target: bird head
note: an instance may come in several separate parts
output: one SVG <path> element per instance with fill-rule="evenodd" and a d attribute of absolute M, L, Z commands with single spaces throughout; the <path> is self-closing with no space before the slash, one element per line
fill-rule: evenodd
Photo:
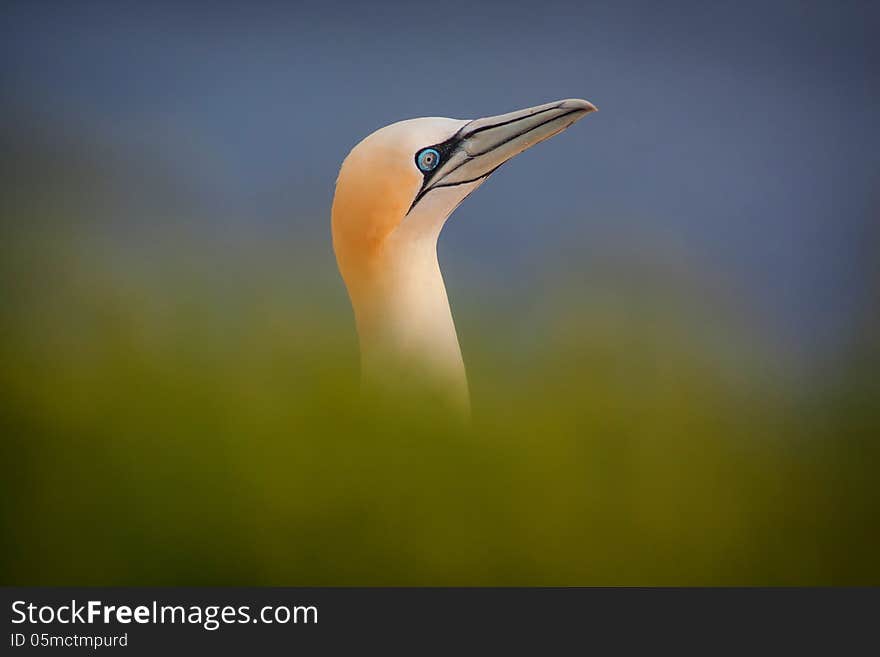
<path fill-rule="evenodd" d="M 401 253 L 416 244 L 434 245 L 444 223 L 453 210 L 490 175 L 512 157 L 564 130 L 596 108 L 589 102 L 578 99 L 567 99 L 501 115 L 472 120 L 440 118 L 420 118 L 398 122 L 374 132 L 354 147 L 343 163 L 337 182 L 332 211 L 333 242 L 341 273 L 350 289 L 369 277 L 369 271 L 390 252 Z"/>

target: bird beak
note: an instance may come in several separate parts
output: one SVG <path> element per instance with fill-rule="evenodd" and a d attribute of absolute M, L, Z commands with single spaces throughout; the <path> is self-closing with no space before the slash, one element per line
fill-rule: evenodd
<path fill-rule="evenodd" d="M 586 115 L 598 109 L 592 104 L 582 99 L 566 99 L 501 115 L 478 119 L 468 122 L 449 140 L 436 146 L 443 156 L 442 164 L 425 178 L 422 188 L 414 201 L 413 206 L 432 189 L 459 185 L 481 181 L 514 156 L 568 128 Z"/>

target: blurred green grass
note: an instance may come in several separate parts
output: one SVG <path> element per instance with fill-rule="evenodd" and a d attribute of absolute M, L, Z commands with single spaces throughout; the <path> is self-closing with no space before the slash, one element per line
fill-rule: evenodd
<path fill-rule="evenodd" d="M 880 584 L 880 516 L 877 512 L 878 408 L 876 334 L 867 330 L 853 350 L 818 376 L 778 376 L 764 366 L 755 337 L 723 321 L 700 321 L 699 310 L 652 281 L 650 294 L 624 296 L 625 313 L 604 307 L 589 290 L 573 289 L 548 298 L 535 334 L 517 337 L 517 317 L 468 310 L 466 299 L 456 308 L 473 391 L 474 421 L 465 429 L 418 399 L 380 406 L 359 398 L 354 326 L 328 250 L 315 252 L 289 241 L 243 246 L 174 238 L 133 248 L 94 238 L 75 221 L 67 230 L 6 230 L 2 264 L 0 410 L 2 462 L 0 580 L 4 584 L 539 585 Z"/>

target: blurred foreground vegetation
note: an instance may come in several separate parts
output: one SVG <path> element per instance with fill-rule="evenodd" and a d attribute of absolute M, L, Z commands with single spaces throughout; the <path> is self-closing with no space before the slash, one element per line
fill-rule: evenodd
<path fill-rule="evenodd" d="M 515 332 L 515 322 L 490 317 L 480 331 L 467 311 L 461 329 L 473 387 L 475 415 L 472 428 L 460 428 L 415 401 L 383 409 L 359 401 L 353 328 L 340 284 L 298 295 L 284 277 L 281 253 L 234 263 L 224 256 L 164 248 L 162 263 L 113 262 L 94 244 L 87 248 L 44 240 L 6 245 L 0 376 L 2 546 L 0 568 L 3 584 L 434 584 L 880 584 L 876 468 L 878 452 L 877 349 L 870 340 L 820 381 L 764 376 L 750 364 L 721 357 L 694 333 L 694 319 L 673 308 L 666 315 L 646 300 L 627 321 L 581 307 L 547 316 L 541 335 L 506 344 L 505 331 Z M 744 356 L 756 345 L 736 345 Z"/>

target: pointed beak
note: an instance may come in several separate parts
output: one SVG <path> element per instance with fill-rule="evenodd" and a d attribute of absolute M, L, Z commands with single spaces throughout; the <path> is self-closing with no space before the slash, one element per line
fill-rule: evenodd
<path fill-rule="evenodd" d="M 442 164 L 427 178 L 413 205 L 432 189 L 458 185 L 480 181 L 488 176 L 504 163 L 525 150 L 563 131 L 588 114 L 598 110 L 591 102 L 579 99 L 566 99 L 501 115 L 473 120 L 464 125 L 454 137 L 437 147 L 446 151 Z"/>

